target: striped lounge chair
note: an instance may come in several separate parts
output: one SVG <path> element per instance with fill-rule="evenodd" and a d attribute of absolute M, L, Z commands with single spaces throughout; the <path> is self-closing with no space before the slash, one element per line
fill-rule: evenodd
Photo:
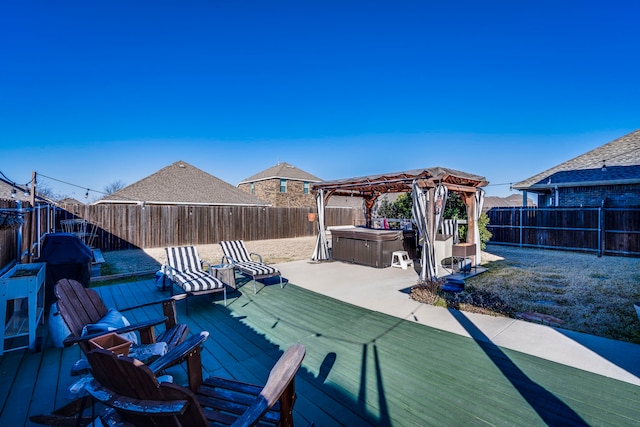
<path fill-rule="evenodd" d="M 227 305 L 226 290 L 226 285 L 211 274 L 212 269 L 210 264 L 200 259 L 196 246 L 185 246 L 183 247 L 169 247 L 165 248 L 167 258 L 167 262 L 164 267 L 165 277 L 168 277 L 173 282 L 170 288 L 173 296 L 173 283 L 183 289 L 187 296 L 206 294 L 216 292 L 223 292 L 224 296 L 224 304 Z M 203 264 L 208 265 L 208 272 L 203 270 Z M 188 303 L 187 305 L 187 314 L 188 312 Z"/>
<path fill-rule="evenodd" d="M 242 273 L 252 277 L 254 288 L 254 294 L 257 293 L 256 286 L 256 280 L 259 280 L 272 277 L 279 277 L 281 289 L 283 286 L 282 277 L 280 271 L 276 268 L 263 263 L 262 258 L 259 254 L 248 252 L 247 248 L 242 240 L 237 240 L 233 241 L 220 241 L 223 252 L 222 262 L 231 264 Z M 253 261 L 252 256 L 258 259 Z"/>

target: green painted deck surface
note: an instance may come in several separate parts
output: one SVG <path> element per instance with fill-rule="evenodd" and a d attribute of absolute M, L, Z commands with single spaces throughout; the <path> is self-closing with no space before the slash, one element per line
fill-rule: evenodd
<path fill-rule="evenodd" d="M 272 365 L 289 345 L 299 342 L 306 346 L 307 354 L 296 380 L 298 399 L 294 408 L 297 426 L 305 426 L 312 421 L 318 426 L 338 426 L 519 425 L 526 426 L 547 425 L 640 426 L 640 387 L 551 362 L 343 303 L 288 284 L 283 290 L 277 285 L 265 287 L 254 296 L 252 285 L 229 295 L 229 305 L 224 308 L 221 295 L 189 298 L 189 317 L 185 313 L 184 300 L 178 303 L 180 322 L 188 323 L 192 332 L 207 330 L 211 335 L 205 343 L 203 362 L 207 375 L 218 375 L 258 383 L 264 382 Z M 36 425 L 28 421 L 28 415 L 46 413 L 66 402 L 66 388 L 74 379 L 69 376 L 70 366 L 81 355 L 77 348 L 55 349 L 47 341 L 47 330 L 41 327 L 46 349 L 40 353 L 22 351 L 7 353 L 0 358 L 0 426 Z M 122 307 L 168 295 L 157 290 L 153 280 L 99 287 L 107 306 Z M 132 321 L 159 316 L 160 310 L 147 309 L 128 316 Z M 185 378 L 184 370 L 179 366 L 168 370 L 180 384 Z M 470 330 L 474 327 L 461 312 L 455 318 Z"/>

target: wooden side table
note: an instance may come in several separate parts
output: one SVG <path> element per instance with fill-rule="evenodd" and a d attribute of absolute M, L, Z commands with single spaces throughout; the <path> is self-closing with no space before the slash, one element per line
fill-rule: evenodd
<path fill-rule="evenodd" d="M 452 249 L 452 256 L 463 257 L 468 257 L 475 256 L 476 245 L 473 243 L 461 243 L 459 244 L 453 244 Z"/>
<path fill-rule="evenodd" d="M 469 269 L 473 267 L 474 268 L 476 267 L 474 262 L 476 255 L 476 247 L 475 243 L 462 243 L 458 244 L 454 244 L 452 247 L 452 258 L 455 257 L 463 258 L 464 259 L 469 258 L 471 262 L 471 265 Z"/>
<path fill-rule="evenodd" d="M 230 287 L 236 289 L 235 273 L 235 269 L 233 264 L 221 264 L 212 266 L 213 270 L 213 276 L 217 278 Z"/>

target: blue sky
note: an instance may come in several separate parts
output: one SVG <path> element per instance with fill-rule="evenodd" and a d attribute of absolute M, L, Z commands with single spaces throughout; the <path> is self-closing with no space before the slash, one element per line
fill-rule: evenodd
<path fill-rule="evenodd" d="M 640 67 L 638 22 L 640 1 L 429 1 L 302 1 L 2 1 L 0 5 L 0 171 L 19 184 L 29 181 L 33 170 L 57 193 L 82 199 L 87 188 L 100 191 L 117 180 L 130 184 L 180 159 L 232 184 L 283 161 L 326 180 L 436 166 L 448 167 L 485 176 L 491 183 L 487 195 L 509 196 L 509 183 L 519 181 L 640 128 Z M 92 190 L 91 200 L 101 196 Z"/>

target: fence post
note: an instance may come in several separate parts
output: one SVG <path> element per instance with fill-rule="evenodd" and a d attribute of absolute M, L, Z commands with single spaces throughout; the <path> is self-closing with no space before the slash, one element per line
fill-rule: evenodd
<path fill-rule="evenodd" d="M 16 262 L 21 263 L 22 246 L 23 234 L 23 224 L 21 223 L 18 228 L 16 233 Z M 18 212 L 18 216 L 23 220 L 24 216 L 22 209 L 22 202 L 17 200 L 16 207 Z"/>
<path fill-rule="evenodd" d="M 605 242 L 604 211 L 604 207 L 598 207 L 598 257 L 602 257 L 604 252 Z"/>
<path fill-rule="evenodd" d="M 523 245 L 523 207 L 520 207 L 519 210 L 519 246 L 522 247 Z"/>

